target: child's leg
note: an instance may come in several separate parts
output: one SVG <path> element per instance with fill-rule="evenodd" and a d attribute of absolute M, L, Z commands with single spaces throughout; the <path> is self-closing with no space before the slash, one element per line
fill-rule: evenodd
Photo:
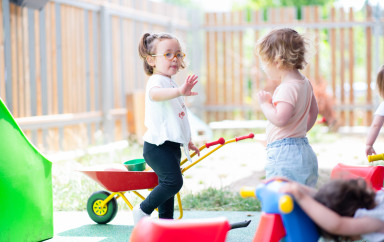
<path fill-rule="evenodd" d="M 159 213 L 159 218 L 173 219 L 174 207 L 174 196 L 173 196 L 166 201 L 160 205 L 159 205 L 158 209 Z"/>
<path fill-rule="evenodd" d="M 158 176 L 159 181 L 159 185 L 153 189 L 146 199 L 142 202 L 140 206 L 143 211 L 148 214 L 151 214 L 155 208 L 159 208 L 159 218 L 173 218 L 174 203 L 173 203 L 175 194 L 181 189 L 183 182 L 180 166 L 181 153 L 180 144 L 168 141 L 161 145 L 158 146 L 147 143 L 144 144 L 144 157 L 148 165 L 155 171 Z"/>

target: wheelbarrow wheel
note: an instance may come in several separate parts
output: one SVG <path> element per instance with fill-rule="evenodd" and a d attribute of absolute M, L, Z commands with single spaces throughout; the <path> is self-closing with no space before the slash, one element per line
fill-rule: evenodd
<path fill-rule="evenodd" d="M 111 221 L 116 215 L 118 208 L 116 198 L 112 198 L 107 204 L 102 207 L 101 204 L 110 194 L 109 192 L 103 191 L 99 191 L 94 193 L 89 197 L 87 204 L 87 211 L 90 218 L 94 221 L 99 224 L 105 224 Z"/>

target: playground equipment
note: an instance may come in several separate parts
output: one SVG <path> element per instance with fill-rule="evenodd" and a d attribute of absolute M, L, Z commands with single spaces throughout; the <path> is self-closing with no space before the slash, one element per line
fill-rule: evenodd
<path fill-rule="evenodd" d="M 188 242 L 204 241 L 215 242 L 225 242 L 227 232 L 232 229 L 247 227 L 251 221 L 250 220 L 233 224 L 229 224 L 228 220 L 224 217 L 217 217 L 219 218 L 199 219 L 173 220 L 168 220 L 162 219 L 156 220 L 149 218 L 144 218 L 137 224 L 132 232 L 130 239 L 130 242 L 159 242 L 163 241 L 172 242 L 181 242 L 179 241 Z"/>
<path fill-rule="evenodd" d="M 338 178 L 339 179 L 351 179 L 362 178 L 376 190 L 380 190 L 383 188 L 384 180 L 384 166 L 377 165 L 373 166 L 365 165 L 367 166 L 355 166 L 347 165 L 340 163 L 333 168 L 331 175 L 332 179 Z M 379 154 L 375 155 L 371 155 L 367 157 L 369 163 L 371 163 L 375 161 L 384 159 L 384 154 Z"/>
<path fill-rule="evenodd" d="M 384 160 L 384 153 L 380 154 L 371 155 L 367 156 L 368 162 L 371 162 L 369 163 L 380 160 Z"/>
<path fill-rule="evenodd" d="M 121 167 L 106 169 L 93 170 L 91 169 L 80 171 L 95 181 L 107 191 L 99 191 L 92 194 L 89 198 L 87 204 L 87 212 L 91 219 L 97 223 L 101 224 L 105 224 L 111 221 L 115 216 L 118 209 L 116 199 L 121 197 L 126 203 L 131 210 L 133 206 L 124 194 L 128 191 L 132 191 L 136 195 L 142 199 L 146 199 L 136 190 L 148 189 L 152 189 L 158 185 L 158 178 L 155 172 L 151 171 L 128 171 L 125 166 L 121 165 Z M 217 150 L 227 144 L 254 137 L 253 133 L 226 141 L 222 138 L 219 139 L 213 142 L 207 143 L 198 149 L 201 151 L 212 146 L 217 146 L 212 150 L 203 155 L 191 164 L 183 166 L 187 161 L 187 159 L 183 160 L 180 165 L 183 173 Z M 180 195 L 178 192 L 177 197 L 180 215 L 179 219 L 183 217 L 183 212 Z M 191 158 L 197 154 L 195 152 L 191 154 Z"/>
<path fill-rule="evenodd" d="M 380 190 L 383 188 L 384 174 L 384 167 L 382 166 L 357 166 L 347 165 L 339 163 L 333 169 L 331 173 L 331 178 L 334 179 L 353 179 L 362 178 L 370 185 L 376 190 Z"/>
<path fill-rule="evenodd" d="M 0 147 L 0 193 L 2 197 L 0 200 L 0 207 L 3 208 L 0 221 L 0 241 L 39 241 L 48 239 L 53 237 L 53 212 L 52 189 L 52 176 L 51 171 L 52 163 L 43 156 L 29 141 L 25 136 L 17 124 L 9 111 L 0 98 L 0 138 L 1 142 Z"/>
<path fill-rule="evenodd" d="M 262 213 L 259 225 L 254 238 L 253 242 L 278 242 L 282 239 L 287 242 L 317 242 L 319 238 L 319 235 L 315 224 L 304 212 L 298 205 L 290 195 L 279 192 L 280 188 L 284 185 L 285 181 L 279 180 L 273 180 L 264 184 L 260 184 L 256 189 L 243 187 L 240 193 L 242 197 L 256 197 L 261 201 Z"/>

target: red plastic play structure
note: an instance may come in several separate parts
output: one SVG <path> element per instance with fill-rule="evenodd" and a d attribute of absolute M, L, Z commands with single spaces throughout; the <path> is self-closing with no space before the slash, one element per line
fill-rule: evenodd
<path fill-rule="evenodd" d="M 263 212 L 256 232 L 254 237 L 253 242 L 264 242 L 262 241 L 276 242 L 280 241 L 286 234 L 286 233 L 282 219 L 280 215 L 281 214 L 273 214 L 265 213 Z"/>
<path fill-rule="evenodd" d="M 355 166 L 347 165 L 339 163 L 333 169 L 331 174 L 331 178 L 334 179 L 351 179 L 362 178 L 376 190 L 380 190 L 383 188 L 384 176 L 384 167 L 382 166 Z"/>
<path fill-rule="evenodd" d="M 132 232 L 130 239 L 130 242 L 158 242 L 162 241 L 173 242 L 181 242 L 179 241 L 188 242 L 204 241 L 215 242 L 225 242 L 227 232 L 231 229 L 239 228 L 248 226 L 251 220 L 233 224 L 229 224 L 228 220 L 224 217 L 216 217 L 218 218 L 198 219 L 174 220 L 143 218 L 136 226 Z"/>
<path fill-rule="evenodd" d="M 384 186 L 384 166 L 379 165 L 355 166 L 347 165 L 339 163 L 334 168 L 331 174 L 331 178 L 336 179 L 334 178 L 343 179 L 351 179 L 362 178 L 376 190 L 381 190 Z M 383 160 L 384 158 L 384 154 L 376 154 L 367 156 L 368 163 L 373 163 L 374 161 Z"/>

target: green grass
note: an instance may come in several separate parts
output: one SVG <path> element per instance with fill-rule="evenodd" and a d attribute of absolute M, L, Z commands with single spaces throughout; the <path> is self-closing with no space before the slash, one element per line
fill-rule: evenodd
<path fill-rule="evenodd" d="M 91 194 L 104 189 L 93 180 L 76 170 L 104 164 L 120 164 L 127 160 L 140 157 L 143 148 L 139 146 L 131 146 L 123 150 L 117 150 L 105 153 L 94 155 L 87 155 L 71 160 L 58 161 L 53 163 L 53 187 L 54 211 L 84 211 L 86 208 L 87 201 Z M 187 210 L 234 211 L 260 211 L 260 204 L 258 200 L 254 198 L 243 199 L 237 194 L 224 189 L 219 189 L 209 188 L 194 195 L 186 193 L 182 195 L 182 201 L 183 209 Z M 131 192 L 127 192 L 126 195 L 129 201 L 134 205 L 138 204 L 142 200 Z M 117 199 L 119 210 L 125 210 L 129 209 L 125 202 L 121 199 Z M 146 198 L 148 191 L 140 191 Z"/>
<path fill-rule="evenodd" d="M 260 211 L 261 209 L 260 201 L 255 198 L 243 198 L 239 195 L 226 189 L 222 189 L 208 188 L 196 194 L 188 194 L 182 197 L 182 205 L 184 210 L 197 210 L 220 211 Z"/>

